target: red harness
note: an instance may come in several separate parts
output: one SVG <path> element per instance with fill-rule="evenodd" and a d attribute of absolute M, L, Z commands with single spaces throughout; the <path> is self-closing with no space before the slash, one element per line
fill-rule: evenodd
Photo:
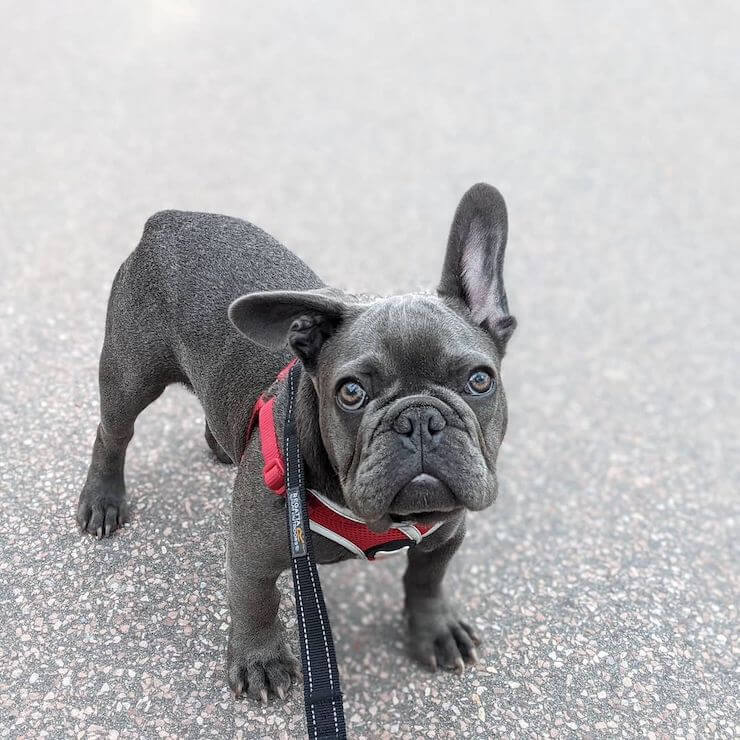
<path fill-rule="evenodd" d="M 383 533 L 375 533 L 349 510 L 337 504 L 318 492 L 309 489 L 307 501 L 311 530 L 336 542 L 357 556 L 370 560 L 405 551 L 438 528 L 442 524 L 426 525 L 407 523 L 399 524 Z M 275 397 L 260 396 L 253 409 L 247 432 L 248 440 L 256 424 L 259 428 L 262 454 L 264 460 L 263 475 L 266 486 L 279 496 L 286 493 L 285 478 L 285 460 L 278 444 L 274 415 Z M 277 376 L 277 381 L 283 381 L 297 360 L 293 359 Z"/>

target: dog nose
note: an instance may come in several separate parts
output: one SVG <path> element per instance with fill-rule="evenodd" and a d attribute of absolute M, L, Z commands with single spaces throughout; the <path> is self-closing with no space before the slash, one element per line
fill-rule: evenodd
<path fill-rule="evenodd" d="M 437 408 L 432 406 L 413 406 L 402 411 L 393 422 L 393 430 L 413 443 L 419 436 L 421 443 L 429 445 L 437 442 L 441 433 L 447 425 L 445 418 Z"/>

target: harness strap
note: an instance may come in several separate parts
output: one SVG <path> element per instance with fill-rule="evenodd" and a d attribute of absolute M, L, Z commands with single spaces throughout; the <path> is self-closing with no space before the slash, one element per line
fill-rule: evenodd
<path fill-rule="evenodd" d="M 285 463 L 278 444 L 274 418 L 275 397 L 265 401 L 261 397 L 258 402 L 259 408 L 258 412 L 261 441 L 264 462 L 263 475 L 266 485 L 277 494 L 283 495 L 286 490 L 286 474 Z"/>
<path fill-rule="evenodd" d="M 250 438 L 255 426 L 259 426 L 262 452 L 264 461 L 263 476 L 266 484 L 271 490 L 280 495 L 284 494 L 286 490 L 285 479 L 285 463 L 278 444 L 277 434 L 275 426 L 274 413 L 275 397 L 266 400 L 261 394 L 253 408 L 247 428 L 246 439 Z M 285 380 L 291 370 L 297 364 L 297 359 L 292 359 L 278 374 L 276 380 L 281 381 Z"/>
<path fill-rule="evenodd" d="M 288 372 L 288 405 L 284 433 L 286 499 L 286 510 L 291 552 L 291 560 L 304 682 L 304 698 L 308 735 L 311 740 L 328 739 L 346 740 L 346 731 L 339 675 L 329 620 L 314 559 L 302 462 L 295 419 L 296 393 L 301 370 L 301 365 L 294 365 Z M 263 413 L 269 401 L 259 409 L 259 424 L 263 424 Z M 274 418 L 270 407 L 269 414 L 276 446 L 278 440 L 274 434 Z"/>

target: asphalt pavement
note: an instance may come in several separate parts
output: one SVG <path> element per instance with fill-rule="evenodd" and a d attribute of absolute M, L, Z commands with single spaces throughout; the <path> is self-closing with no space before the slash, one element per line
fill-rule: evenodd
<path fill-rule="evenodd" d="M 395 292 L 435 285 L 456 200 L 473 182 L 490 181 L 505 194 L 511 217 L 505 283 L 518 324 L 503 370 L 511 423 L 499 460 L 500 496 L 494 507 L 470 518 L 468 536 L 451 570 L 447 589 L 484 638 L 480 663 L 462 676 L 427 673 L 407 658 L 400 610 L 402 562 L 348 563 L 322 569 L 353 738 L 630 737 L 728 738 L 738 735 L 740 440 L 740 197 L 740 9 L 736 3 L 544 3 L 263 4 L 187 2 L 32 3 L 3 3 L 0 50 L 0 737 L 300 737 L 304 727 L 301 690 L 265 707 L 232 699 L 224 677 L 227 615 L 223 554 L 233 472 L 214 461 L 203 440 L 203 414 L 194 396 L 174 387 L 140 417 L 128 457 L 127 482 L 134 518 L 125 530 L 102 542 L 76 532 L 73 515 L 98 421 L 97 368 L 109 284 L 151 213 L 166 208 L 214 211 L 250 219 L 298 253 L 329 283 L 356 291 Z M 295 640 L 292 589 L 284 576 L 282 614 Z"/>

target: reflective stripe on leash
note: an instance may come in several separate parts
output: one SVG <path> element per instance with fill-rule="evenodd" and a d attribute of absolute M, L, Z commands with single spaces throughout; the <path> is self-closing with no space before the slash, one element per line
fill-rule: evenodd
<path fill-rule="evenodd" d="M 304 698 L 308 735 L 313 740 L 336 738 L 346 739 L 346 730 L 338 668 L 328 615 L 313 554 L 302 461 L 295 421 L 295 399 L 302 366 L 295 363 L 288 372 L 288 407 L 286 416 L 284 438 L 287 527 L 289 531 L 291 559 L 304 683 Z"/>

